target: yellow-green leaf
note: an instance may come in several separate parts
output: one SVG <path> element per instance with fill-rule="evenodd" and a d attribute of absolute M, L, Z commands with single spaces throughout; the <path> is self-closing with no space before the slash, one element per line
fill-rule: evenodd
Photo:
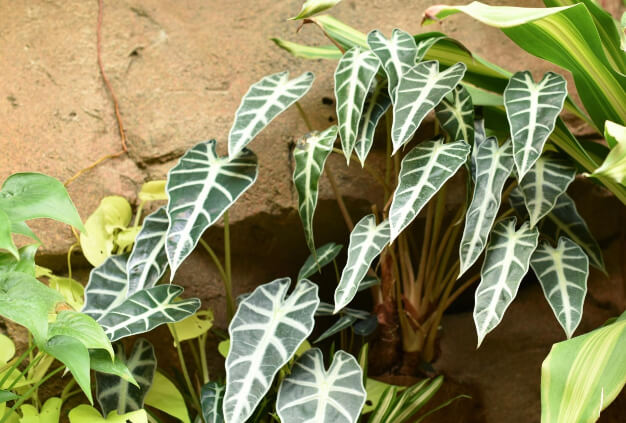
<path fill-rule="evenodd" d="M 225 358 L 227 357 L 230 349 L 230 339 L 228 339 L 221 341 L 218 345 L 218 352 Z"/>
<path fill-rule="evenodd" d="M 120 415 L 115 411 L 111 411 L 107 417 L 108 418 L 103 418 L 101 414 L 94 408 L 88 405 L 83 404 L 76 407 L 69 412 L 69 419 L 70 423 L 148 423 L 148 417 L 146 411 L 143 409 Z"/>
<path fill-rule="evenodd" d="M 1 366 L 7 363 L 12 359 L 15 354 L 15 346 L 12 340 L 4 334 L 0 334 L 0 366 Z"/>
<path fill-rule="evenodd" d="M 180 342 L 197 338 L 210 330 L 213 325 L 214 318 L 212 310 L 203 310 L 185 319 L 173 324 L 167 324 L 172 334 L 175 330 L 177 338 Z"/>
<path fill-rule="evenodd" d="M 152 385 L 144 401 L 145 405 L 150 406 L 162 411 L 184 423 L 191 423 L 185 401 L 182 395 L 176 386 L 165 376 L 161 373 L 157 371 L 154 378 Z"/>
<path fill-rule="evenodd" d="M 29 404 L 23 405 L 20 409 L 22 413 L 22 418 L 18 421 L 21 423 L 59 423 L 61 409 L 63 401 L 57 397 L 52 397 L 45 402 L 40 410 Z"/>
<path fill-rule="evenodd" d="M 151 181 L 144 183 L 138 195 L 140 201 L 143 202 L 150 201 L 167 200 L 168 198 L 165 188 L 166 184 L 166 180 L 159 180 L 155 181 Z"/>
<path fill-rule="evenodd" d="M 82 284 L 75 280 L 70 278 L 57 276 L 50 274 L 49 276 L 48 283 L 49 287 L 59 292 L 64 298 L 66 303 L 70 305 L 75 311 L 81 310 L 84 304 L 84 288 Z"/>
<path fill-rule="evenodd" d="M 593 172 L 592 177 L 604 176 L 609 178 L 626 187 L 626 127 L 607 120 L 605 126 L 605 137 L 611 149 L 601 166 Z"/>

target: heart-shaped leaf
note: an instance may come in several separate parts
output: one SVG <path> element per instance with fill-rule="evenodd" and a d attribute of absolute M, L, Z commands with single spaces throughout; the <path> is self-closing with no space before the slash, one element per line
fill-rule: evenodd
<path fill-rule="evenodd" d="M 35 275 L 35 254 L 40 244 L 31 244 L 18 249 L 19 261 L 12 254 L 0 253 L 0 272 L 19 272 L 27 274 L 34 277 Z"/>
<path fill-rule="evenodd" d="M 389 97 L 394 104 L 397 89 L 402 75 L 415 65 L 418 53 L 416 44 L 413 36 L 399 29 L 393 29 L 391 39 L 386 39 L 384 35 L 378 30 L 371 31 L 367 36 L 367 43 L 371 50 L 378 58 L 387 76 Z"/>
<path fill-rule="evenodd" d="M 112 412 L 105 418 L 94 408 L 88 405 L 84 404 L 76 407 L 71 410 L 68 415 L 70 423 L 148 423 L 148 415 L 145 410 L 139 410 L 121 415 L 114 411 Z"/>
<path fill-rule="evenodd" d="M 375 89 L 373 94 L 366 99 L 360 123 L 355 147 L 355 151 L 363 167 L 368 154 L 373 146 L 375 131 L 379 121 L 387 111 L 391 105 L 391 100 L 387 92 L 382 84 L 378 84 Z"/>
<path fill-rule="evenodd" d="M 313 132 L 306 135 L 298 141 L 294 150 L 295 165 L 293 179 L 298 195 L 298 210 L 303 226 L 308 247 L 313 253 L 315 249 L 313 223 L 313 219 L 318 198 L 319 182 L 326 161 L 331 152 L 337 136 L 337 127 L 333 126 L 322 132 Z"/>
<path fill-rule="evenodd" d="M 167 189 L 169 200 L 167 207 L 169 222 L 166 244 L 167 255 L 171 270 L 171 280 L 185 258 L 192 252 L 204 231 L 219 219 L 226 210 L 255 182 L 258 172 L 257 155 L 246 149 L 236 154 L 231 154 L 232 160 L 225 157 L 219 157 L 215 151 L 216 141 L 210 140 L 196 145 L 186 152 L 177 164 L 168 172 Z"/>
<path fill-rule="evenodd" d="M 160 208 L 145 218 L 141 230 L 136 237 L 133 249 L 128 260 L 126 269 L 128 277 L 128 295 L 132 294 L 142 289 L 154 286 L 164 274 L 167 268 L 168 263 L 165 245 L 169 223 L 167 213 L 164 206 Z"/>
<path fill-rule="evenodd" d="M 542 287 L 545 296 L 559 322 L 565 331 L 566 335 L 570 338 L 580 322 L 582 316 L 584 299 L 587 291 L 587 280 L 589 264 L 588 258 L 581 247 L 566 237 L 561 237 L 556 248 L 545 242 L 541 243 L 532 255 L 530 264 Z"/>
<path fill-rule="evenodd" d="M 311 333 L 314 323 L 314 314 L 319 302 L 317 285 L 307 280 L 299 281 L 291 295 L 286 297 L 290 282 L 290 278 L 282 278 L 260 286 L 241 302 L 229 326 L 230 348 L 226 361 L 226 389 L 223 407 L 225 423 L 237 423 L 246 421 L 252 414 L 269 389 L 276 374 L 292 357 L 298 348 Z"/>
<path fill-rule="evenodd" d="M 481 271 L 481 281 L 476 290 L 475 295 L 474 320 L 478 336 L 478 347 L 482 342 L 484 337 L 500 323 L 504 313 L 515 297 L 522 279 L 527 272 L 531 256 L 537 246 L 538 238 L 538 228 L 531 229 L 527 221 L 516 231 L 516 218 L 514 217 L 502 221 L 496 224 L 492 232 Z"/>
<path fill-rule="evenodd" d="M 251 86 L 244 96 L 236 113 L 234 122 L 229 134 L 228 145 L 229 157 L 234 160 L 260 131 L 264 129 L 272 120 L 307 93 L 313 83 L 314 77 L 313 73 L 307 72 L 289 81 L 289 72 L 279 72 L 265 77 Z"/>
<path fill-rule="evenodd" d="M 574 179 L 576 174 L 576 170 L 568 161 L 548 157 L 544 155 L 539 158 L 519 183 L 524 202 L 528 211 L 531 227 L 533 227 L 554 208 L 560 195 L 564 193 L 569 185 Z"/>
<path fill-rule="evenodd" d="M 375 216 L 371 214 L 361 219 L 355 226 L 351 233 L 349 242 L 347 263 L 342 272 L 339 284 L 336 289 L 334 294 L 335 308 L 334 312 L 336 313 L 350 303 L 358 291 L 359 285 L 367 273 L 373 260 L 381 253 L 383 249 L 389 242 L 389 222 L 385 221 L 377 225 Z"/>
<path fill-rule="evenodd" d="M 362 371 L 356 359 L 351 355 L 343 351 L 339 351 L 334 355 L 332 363 L 329 369 L 325 369 L 322 351 L 316 348 L 305 352 L 296 362 L 289 376 L 282 381 L 279 390 L 276 408 L 282 423 L 326 422 L 349 423 L 356 423 L 366 400 L 366 393 L 363 383 Z"/>
<path fill-rule="evenodd" d="M 74 311 L 69 311 L 65 310 L 57 314 L 55 321 L 49 324 L 48 333 L 48 338 L 52 338 L 59 335 L 69 336 L 81 342 L 85 348 L 92 349 L 102 349 L 108 352 L 112 360 L 114 355 L 113 348 L 102 328 L 93 318 L 86 314 Z"/>
<path fill-rule="evenodd" d="M 148 391 L 144 401 L 146 405 L 160 410 L 184 423 L 191 423 L 184 397 L 174 383 L 160 371 L 156 371 L 152 384 Z"/>
<path fill-rule="evenodd" d="M 92 398 L 90 378 L 90 357 L 88 349 L 84 346 L 82 342 L 75 338 L 63 335 L 59 335 L 53 337 L 41 346 L 43 351 L 63 363 L 72 374 L 76 382 L 90 401 L 93 402 Z"/>
<path fill-rule="evenodd" d="M 440 72 L 438 61 L 422 62 L 411 68 L 401 77 L 396 95 L 396 100 L 393 106 L 393 120 L 392 131 L 393 153 L 397 152 L 402 146 L 410 140 L 425 117 L 458 84 L 465 74 L 466 68 L 465 64 L 458 63 Z"/>
<path fill-rule="evenodd" d="M 223 410 L 223 402 L 225 390 L 225 386 L 217 382 L 209 382 L 202 387 L 201 394 L 201 399 L 202 413 L 205 423 L 224 423 Z"/>
<path fill-rule="evenodd" d="M 546 140 L 552 132 L 557 118 L 563 107 L 564 102 L 567 97 L 567 84 L 563 76 L 550 72 L 546 73 L 540 82 L 535 84 L 529 71 L 514 73 L 504 91 L 504 103 L 506 110 L 513 142 L 514 159 L 519 178 L 521 181 L 541 154 Z"/>
<path fill-rule="evenodd" d="M 12 236 L 12 225 L 10 220 L 7 214 L 0 208 L 0 249 L 4 249 L 8 251 L 17 261 L 20 257 L 17 247 L 14 242 Z"/>
<path fill-rule="evenodd" d="M 452 141 L 463 140 L 469 144 L 474 146 L 474 109 L 471 97 L 469 93 L 462 84 L 458 84 L 448 96 L 444 97 L 436 107 L 436 115 L 442 127 L 450 136 Z"/>
<path fill-rule="evenodd" d="M 96 398 L 105 416 L 114 411 L 123 414 L 142 409 L 144 405 L 144 400 L 153 382 L 157 364 L 154 348 L 151 343 L 144 339 L 137 339 L 129 356 L 126 355 L 123 345 L 119 343 L 115 345 L 117 359 L 123 362 L 131 373 L 138 386 L 118 376 L 100 373 L 96 373 Z"/>
<path fill-rule="evenodd" d="M 340 252 L 343 246 L 332 242 L 319 247 L 315 252 L 309 256 L 301 268 L 298 275 L 298 281 L 307 278 L 321 270 L 321 268 L 333 261 Z"/>
<path fill-rule="evenodd" d="M 499 147 L 497 139 L 492 137 L 479 145 L 476 160 L 476 180 L 473 197 L 465 217 L 465 224 L 462 239 L 459 247 L 460 267 L 460 276 L 468 270 L 476 261 L 486 246 L 488 236 L 500 207 L 502 189 L 513 168 L 513 158 L 512 145 L 510 141 Z"/>
<path fill-rule="evenodd" d="M 356 46 L 346 52 L 340 60 L 334 73 L 335 86 L 336 108 L 342 147 L 345 156 L 348 163 L 355 146 L 364 105 L 367 94 L 373 82 L 379 67 L 379 62 L 375 55 L 369 50 L 363 50 Z"/>
<path fill-rule="evenodd" d="M 144 183 L 138 195 L 140 201 L 143 202 L 151 201 L 168 200 L 166 189 L 166 180 L 157 180 Z"/>
<path fill-rule="evenodd" d="M 464 141 L 457 141 L 452 143 L 444 144 L 442 139 L 422 143 L 412 149 L 403 159 L 399 176 L 399 181 L 392 202 L 389 215 L 392 241 L 409 225 L 427 203 L 443 185 L 448 179 L 452 177 L 465 162 L 471 147 Z"/>
<path fill-rule="evenodd" d="M 98 373 L 113 375 L 127 381 L 136 386 L 139 385 L 134 378 L 132 373 L 125 363 L 125 355 L 122 358 L 115 356 L 112 361 L 109 354 L 103 350 L 90 350 L 90 365 L 91 369 Z"/>

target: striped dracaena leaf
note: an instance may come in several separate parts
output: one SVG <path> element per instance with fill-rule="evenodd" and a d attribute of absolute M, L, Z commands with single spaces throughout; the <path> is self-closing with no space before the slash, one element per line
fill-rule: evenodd
<path fill-rule="evenodd" d="M 277 411 L 282 423 L 330 422 L 345 423 L 356 423 L 366 399 L 366 392 L 363 383 L 363 376 L 361 368 L 353 356 L 343 351 L 336 352 L 329 370 L 325 369 L 322 351 L 318 347 L 307 351 L 297 360 L 290 375 L 284 379 L 279 388 L 277 403 Z"/>
<path fill-rule="evenodd" d="M 272 120 L 307 93 L 312 85 L 314 78 L 313 73 L 307 72 L 294 79 L 289 80 L 289 73 L 285 71 L 267 76 L 251 86 L 244 96 L 236 113 L 234 122 L 229 134 L 228 142 L 229 158 L 235 159 L 260 131 L 264 129 Z"/>
<path fill-rule="evenodd" d="M 126 271 L 129 255 L 126 254 L 122 255 L 114 255 L 107 258 L 104 263 L 92 270 L 90 274 L 88 283 L 85 289 L 85 302 L 81 311 L 90 316 L 97 321 L 123 302 L 126 299 L 128 291 L 128 280 Z"/>
<path fill-rule="evenodd" d="M 255 182 L 258 172 L 257 156 L 249 150 L 245 149 L 231 159 L 227 157 L 219 157 L 216 153 L 216 140 L 210 140 L 196 145 L 186 152 L 177 164 L 169 171 L 166 186 L 169 199 L 167 210 L 169 225 L 166 242 L 166 249 L 172 279 L 180 265 L 193 250 L 205 230 L 219 219 L 226 210 Z"/>
<path fill-rule="evenodd" d="M 371 214 L 361 219 L 355 226 L 351 233 L 349 242 L 347 262 L 342 272 L 339 284 L 336 289 L 334 294 L 335 308 L 335 313 L 347 306 L 354 297 L 358 291 L 359 285 L 366 275 L 374 259 L 381 253 L 383 249 L 389 242 L 389 222 L 385 221 L 377 225 L 375 216 Z"/>
<path fill-rule="evenodd" d="M 542 364 L 541 391 L 542 416 L 541 421 L 545 423 L 563 423 L 570 422 L 591 423 L 597 421 L 601 413 L 618 395 L 626 383 L 626 361 L 623 356 L 626 349 L 626 313 L 623 313 L 617 320 L 591 332 L 553 345 L 550 352 Z"/>
<path fill-rule="evenodd" d="M 325 162 L 332 151 L 333 145 L 337 136 L 337 127 L 333 126 L 322 132 L 313 132 L 306 135 L 298 141 L 294 150 L 295 165 L 293 179 L 298 195 L 298 210 L 303 225 L 306 241 L 309 248 L 313 253 L 315 249 L 313 223 L 313 219 L 318 198 L 320 176 L 322 174 Z"/>
<path fill-rule="evenodd" d="M 512 138 L 515 164 L 520 181 L 532 167 L 541 154 L 546 141 L 554 129 L 556 120 L 563 107 L 564 102 L 567 97 L 567 84 L 563 76 L 550 72 L 546 73 L 539 83 L 535 83 L 530 72 L 526 71 L 515 73 L 504 91 L 504 102 Z"/>
<path fill-rule="evenodd" d="M 561 237 L 556 248 L 546 242 L 542 242 L 532 255 L 530 264 L 557 319 L 563 328 L 568 338 L 570 338 L 580 322 L 582 316 L 584 299 L 587 291 L 587 283 L 589 260 L 582 248 L 568 238 Z"/>
<path fill-rule="evenodd" d="M 200 308 L 200 300 L 195 298 L 177 301 L 183 290 L 179 285 L 159 285 L 139 291 L 127 298 L 117 306 L 113 308 L 96 321 L 104 328 L 107 335 L 111 341 L 149 331 L 160 325 L 167 323 L 175 323 L 192 315 Z"/>
<path fill-rule="evenodd" d="M 476 160 L 476 179 L 473 197 L 465 217 L 465 224 L 462 239 L 459 247 L 460 265 L 460 275 L 464 274 L 476 261 L 486 246 L 488 236 L 500 207 L 502 191 L 505 183 L 513 168 L 513 157 L 511 141 L 507 142 L 500 147 L 497 140 L 492 137 L 479 145 Z"/>
<path fill-rule="evenodd" d="M 583 248 L 589 259 L 591 265 L 604 272 L 605 268 L 601 249 L 584 220 L 577 211 L 574 201 L 566 192 L 558 197 L 556 204 L 552 210 L 547 216 L 548 222 L 541 227 L 542 233 L 546 234 L 555 241 L 562 235 L 566 236 Z"/>
<path fill-rule="evenodd" d="M 533 166 L 519 183 L 524 202 L 528 211 L 531 227 L 533 227 L 554 208 L 560 195 L 562 195 L 570 184 L 574 179 L 576 174 L 576 169 L 567 161 L 543 155 L 537 160 Z"/>
<path fill-rule="evenodd" d="M 145 218 L 142 227 L 135 240 L 134 246 L 127 263 L 126 271 L 128 276 L 128 294 L 132 294 L 142 289 L 151 287 L 155 285 L 163 275 L 167 269 L 168 263 L 165 245 L 169 221 L 165 207 L 161 207 Z"/>
<path fill-rule="evenodd" d="M 457 141 L 452 143 L 444 144 L 443 140 L 439 139 L 422 143 L 413 148 L 403 159 L 399 176 L 399 183 L 394 195 L 390 209 L 389 217 L 392 241 L 409 225 L 427 203 L 443 185 L 448 179 L 452 177 L 465 162 L 469 153 L 470 147 L 465 141 Z"/>
<path fill-rule="evenodd" d="M 225 386 L 217 382 L 209 382 L 202 387 L 201 392 L 201 401 L 202 413 L 205 423 L 224 423 L 223 410 L 223 402 L 225 390 Z"/>
<path fill-rule="evenodd" d="M 118 376 L 96 372 L 96 398 L 105 416 L 115 410 L 119 415 L 142 409 L 145 397 L 153 382 L 157 364 L 154 348 L 151 343 L 144 339 L 137 339 L 129 356 L 126 356 L 123 344 L 118 342 L 115 346 L 117 359 L 124 363 L 132 375 L 137 384 L 135 385 Z"/>
<path fill-rule="evenodd" d="M 386 39 L 384 35 L 378 30 L 371 31 L 367 36 L 367 43 L 372 51 L 378 58 L 387 76 L 389 97 L 394 104 L 395 102 L 395 95 L 402 75 L 414 66 L 417 60 L 418 50 L 413 36 L 399 29 L 393 29 L 391 39 Z"/>
<path fill-rule="evenodd" d="M 478 336 L 478 347 L 482 342 L 484 337 L 500 323 L 504 313 L 517 294 L 518 289 L 522 279 L 528 270 L 530 258 L 537 245 L 538 239 L 538 228 L 530 228 L 527 221 L 516 231 L 516 218 L 513 217 L 499 222 L 493 229 L 481 271 L 481 281 L 476 290 L 475 295 L 474 320 Z"/>
<path fill-rule="evenodd" d="M 321 268 L 333 261 L 340 252 L 343 247 L 342 245 L 331 242 L 324 245 L 316 249 L 315 253 L 311 254 L 307 259 L 301 268 L 298 275 L 298 281 L 304 279 L 308 278 L 321 270 Z"/>
<path fill-rule="evenodd" d="M 379 61 L 372 52 L 355 46 L 346 52 L 339 61 L 334 75 L 336 104 L 336 109 L 343 152 L 348 162 L 356 144 L 360 122 L 367 94 L 373 82 L 379 67 Z"/>
<path fill-rule="evenodd" d="M 442 99 L 435 109 L 437 118 L 440 124 L 450 137 L 452 141 L 463 140 L 469 144 L 474 146 L 474 109 L 471 97 L 469 93 L 462 84 L 458 84 L 450 94 Z"/>
<path fill-rule="evenodd" d="M 402 76 L 399 83 L 393 110 L 392 140 L 394 153 L 398 151 L 404 144 L 410 140 L 425 117 L 462 79 L 466 70 L 466 64 L 458 63 L 440 72 L 438 61 L 422 62 L 411 68 Z"/>
<path fill-rule="evenodd" d="M 355 149 L 356 154 L 363 167 L 368 154 L 372 147 L 376 128 L 379 122 L 391 105 L 391 100 L 387 92 L 382 84 L 378 84 L 375 89 L 372 95 L 367 98 L 365 104 L 359 127 Z"/>
<path fill-rule="evenodd" d="M 299 281 L 291 295 L 286 296 L 290 283 L 290 278 L 282 278 L 260 286 L 241 302 L 229 326 L 230 348 L 226 361 L 226 389 L 223 406 L 225 423 L 237 423 L 246 421 L 252 414 L 269 389 L 276 374 L 293 356 L 300 345 L 310 334 L 314 325 L 314 315 L 319 303 L 318 286 L 307 280 Z"/>

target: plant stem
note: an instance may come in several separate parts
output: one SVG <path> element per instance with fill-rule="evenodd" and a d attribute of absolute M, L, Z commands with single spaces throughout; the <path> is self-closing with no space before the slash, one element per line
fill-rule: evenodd
<path fill-rule="evenodd" d="M 227 276 L 223 267 L 222 264 L 213 250 L 202 238 L 200 238 L 199 242 L 207 252 L 209 254 L 217 268 L 222 278 L 224 283 L 226 283 L 227 277 Z"/>
<path fill-rule="evenodd" d="M 79 243 L 73 243 L 69 248 L 67 254 L 68 279 L 72 279 L 72 270 L 71 259 L 71 255 L 74 249 L 79 246 Z"/>
<path fill-rule="evenodd" d="M 228 210 L 223 214 L 224 222 L 224 235 L 225 273 L 227 278 L 225 287 L 227 299 L 227 309 L 229 320 L 234 316 L 236 307 L 232 292 L 232 282 L 231 259 L 230 234 L 229 215 Z"/>
<path fill-rule="evenodd" d="M 36 390 L 48 380 L 66 367 L 63 365 L 49 373 L 32 387 L 23 395 L 14 404 L 8 412 L 5 412 L 5 415 L 0 418 L 0 423 L 5 423 L 8 418 L 27 400 L 28 400 L 34 391 Z"/>
<path fill-rule="evenodd" d="M 332 171 L 328 166 L 325 170 L 339 208 L 343 218 L 350 232 L 352 232 L 354 228 L 354 224 L 350 216 L 346 206 L 340 193 L 335 179 Z"/>
<path fill-rule="evenodd" d="M 421 299 L 426 267 L 426 263 L 430 241 L 434 212 L 434 206 L 432 201 L 429 201 L 427 208 L 427 212 L 425 226 L 424 237 L 422 245 L 422 250 L 420 256 L 418 275 L 414 285 L 413 284 L 414 289 L 409 297 L 412 303 L 418 310 L 421 314 L 421 308 L 422 304 Z"/>
<path fill-rule="evenodd" d="M 307 115 L 299 101 L 296 101 L 295 104 L 296 107 L 308 130 L 309 131 L 313 131 L 313 127 Z"/>
<path fill-rule="evenodd" d="M 23 353 L 21 354 L 17 360 L 10 368 L 6 370 L 6 372 L 0 381 L 0 387 L 4 386 L 5 383 L 9 378 L 13 372 L 13 371 L 17 370 L 19 366 L 26 358 L 30 356 L 35 347 L 34 345 L 30 345 L 28 349 Z"/>
<path fill-rule="evenodd" d="M 200 359 L 203 378 L 203 383 L 205 384 L 209 382 L 210 380 L 207 362 L 206 347 L 207 333 L 203 333 L 198 339 L 198 343 L 200 354 Z"/>
<path fill-rule="evenodd" d="M 182 350 L 175 326 L 171 325 L 170 327 L 174 340 L 176 347 L 180 365 L 186 384 L 193 401 L 194 408 L 199 412 L 201 412 L 201 408 L 199 400 L 196 392 L 191 381 L 187 367 Z"/>
<path fill-rule="evenodd" d="M 76 383 L 74 378 L 73 380 L 73 378 L 67 383 L 62 392 L 61 397 L 62 402 L 65 402 L 66 399 L 70 397 L 71 390 Z"/>
<path fill-rule="evenodd" d="M 135 216 L 134 225 L 135 228 L 139 227 L 140 220 L 142 215 L 143 208 L 145 203 L 145 201 L 141 201 L 139 205 Z"/>
<path fill-rule="evenodd" d="M 29 371 L 32 368 L 39 363 L 39 362 L 43 357 L 43 353 L 41 353 L 36 356 L 34 360 L 31 360 L 27 366 L 13 381 L 6 390 L 11 390 L 19 381 L 21 377 L 26 376 Z"/>

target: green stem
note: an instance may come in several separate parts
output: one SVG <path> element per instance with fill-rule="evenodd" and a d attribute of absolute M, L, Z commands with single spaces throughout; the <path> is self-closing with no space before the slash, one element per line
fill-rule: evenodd
<path fill-rule="evenodd" d="M 5 374 L 0 381 L 0 387 L 4 386 L 4 384 L 8 379 L 10 377 L 14 370 L 16 370 L 19 366 L 31 353 L 34 349 L 35 347 L 36 346 L 32 345 L 23 353 L 22 353 L 15 363 L 8 369 L 7 369 Z"/>
<path fill-rule="evenodd" d="M 298 111 L 306 126 L 308 130 L 309 131 L 313 131 L 313 127 L 306 113 L 298 100 L 297 102 L 296 100 L 295 104 Z"/>
<path fill-rule="evenodd" d="M 221 277 L 222 277 L 224 283 L 226 283 L 227 277 L 224 269 L 220 261 L 215 253 L 211 247 L 201 238 L 200 238 L 199 242 L 211 257 L 219 272 Z"/>
<path fill-rule="evenodd" d="M 188 390 L 191 396 L 194 407 L 198 412 L 201 412 L 201 408 L 199 400 L 190 378 L 189 374 L 182 350 L 175 326 L 171 325 L 170 327 L 172 335 L 174 339 L 181 368 Z"/>
<path fill-rule="evenodd" d="M 27 400 L 28 400 L 34 391 L 36 390 L 48 380 L 66 367 L 63 365 L 49 373 L 32 387 L 23 395 L 22 395 L 18 401 L 16 401 L 9 411 L 0 419 L 0 423 L 5 423 L 10 416 Z"/>
<path fill-rule="evenodd" d="M 61 395 L 61 399 L 63 403 L 64 402 L 70 397 L 72 393 L 71 390 L 74 386 L 76 384 L 75 379 L 72 378 L 66 385 L 63 390 Z"/>
<path fill-rule="evenodd" d="M 43 358 L 43 354 L 41 353 L 36 356 L 34 360 L 30 361 L 28 365 L 13 381 L 6 390 L 11 390 L 19 381 L 21 377 L 27 375 L 28 371 L 32 368 L 39 363 L 39 361 Z"/>
<path fill-rule="evenodd" d="M 69 248 L 67 254 L 68 279 L 72 279 L 72 270 L 71 259 L 71 255 L 74 249 L 79 246 L 79 243 L 73 243 Z"/>
<path fill-rule="evenodd" d="M 199 346 L 201 366 L 203 378 L 203 383 L 205 384 L 209 382 L 210 380 L 207 361 L 206 351 L 206 347 L 207 333 L 205 333 L 198 338 L 198 346 Z"/>
<path fill-rule="evenodd" d="M 135 218 L 134 222 L 134 226 L 136 229 L 139 225 L 142 214 L 143 209 L 145 202 L 146 201 L 141 201 L 138 207 Z"/>
<path fill-rule="evenodd" d="M 224 242 L 225 266 L 226 282 L 225 287 L 227 299 L 227 309 L 229 320 L 234 316 L 236 307 L 232 292 L 232 283 L 231 260 L 230 233 L 229 214 L 228 210 L 223 214 L 224 224 Z"/>

